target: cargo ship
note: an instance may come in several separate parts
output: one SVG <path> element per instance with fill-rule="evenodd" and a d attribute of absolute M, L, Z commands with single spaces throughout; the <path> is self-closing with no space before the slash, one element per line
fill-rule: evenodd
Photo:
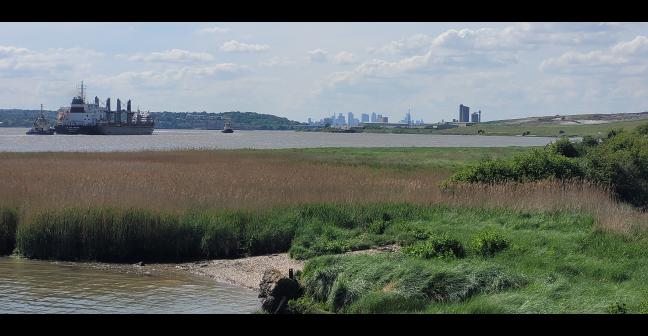
<path fill-rule="evenodd" d="M 80 90 L 80 94 L 72 99 L 70 106 L 59 109 L 57 117 L 57 121 L 54 129 L 57 134 L 76 134 L 99 135 L 149 135 L 153 133 L 154 127 L 154 120 L 147 113 L 143 113 L 138 110 L 136 113 L 131 110 L 131 100 L 127 100 L 126 110 L 122 110 L 121 100 L 117 98 L 116 111 L 111 111 L 111 99 L 108 97 L 104 106 L 100 106 L 99 98 L 95 96 L 94 103 L 86 103 L 84 82 L 81 82 Z"/>

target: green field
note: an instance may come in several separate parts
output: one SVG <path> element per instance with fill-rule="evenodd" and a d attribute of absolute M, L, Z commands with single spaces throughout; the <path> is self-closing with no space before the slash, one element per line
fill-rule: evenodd
<path fill-rule="evenodd" d="M 453 171 L 459 168 L 488 158 L 495 159 L 507 158 L 529 150 L 529 147 L 492 147 L 488 148 L 468 147 L 451 148 L 443 147 L 414 147 L 404 148 L 318 148 L 296 149 L 280 149 L 269 152 L 263 151 L 261 152 L 282 154 L 291 159 L 311 161 L 326 164 L 345 165 L 408 170 L 431 169 L 437 170 Z"/>

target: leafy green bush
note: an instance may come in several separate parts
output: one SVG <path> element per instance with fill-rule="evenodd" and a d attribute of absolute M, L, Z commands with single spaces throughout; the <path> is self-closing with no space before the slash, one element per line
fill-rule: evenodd
<path fill-rule="evenodd" d="M 639 207 L 648 208 L 648 135 L 641 134 L 641 131 L 620 133 L 604 141 L 599 145 L 589 151 L 585 161 L 588 179 L 611 187 L 620 199 Z"/>
<path fill-rule="evenodd" d="M 593 147 L 598 145 L 599 143 L 599 139 L 589 135 L 585 135 L 587 136 L 584 136 L 581 142 L 583 146 L 588 147 Z"/>
<path fill-rule="evenodd" d="M 581 151 L 578 147 L 578 145 L 572 142 L 566 137 L 561 137 L 560 139 L 546 146 L 550 151 L 563 156 L 572 158 L 581 156 Z"/>
<path fill-rule="evenodd" d="M 627 314 L 627 310 L 626 305 L 625 303 L 616 302 L 607 307 L 607 313 L 612 314 Z"/>
<path fill-rule="evenodd" d="M 488 183 L 511 182 L 526 182 L 552 178 L 561 179 L 575 179 L 583 177 L 585 173 L 580 163 L 575 158 L 569 158 L 546 149 L 538 149 L 534 148 L 528 152 L 515 156 L 511 159 L 505 160 L 501 160 L 483 161 L 475 165 L 467 167 L 457 172 L 450 178 L 450 182 Z"/>
<path fill-rule="evenodd" d="M 483 232 L 475 236 L 472 241 L 472 246 L 475 251 L 480 255 L 486 257 L 490 257 L 503 250 L 510 246 L 510 242 L 500 234 L 496 232 L 492 231 L 486 231 L 488 232 Z"/>
<path fill-rule="evenodd" d="M 435 237 L 425 241 L 419 242 L 409 246 L 403 247 L 401 251 L 404 254 L 426 259 L 440 257 L 461 258 L 465 257 L 465 249 L 459 241 L 451 239 L 444 235 L 439 237 Z"/>
<path fill-rule="evenodd" d="M 606 139 L 585 138 L 581 144 L 573 144 L 566 138 L 561 139 L 543 149 L 534 149 L 509 159 L 483 161 L 475 165 L 461 169 L 451 177 L 446 185 L 458 182 L 479 183 L 524 182 L 552 179 L 566 180 L 577 179 L 585 179 L 598 184 L 611 187 L 619 199 L 641 208 L 648 209 L 648 124 L 644 124 L 631 132 L 624 132 L 620 129 L 611 130 Z"/>

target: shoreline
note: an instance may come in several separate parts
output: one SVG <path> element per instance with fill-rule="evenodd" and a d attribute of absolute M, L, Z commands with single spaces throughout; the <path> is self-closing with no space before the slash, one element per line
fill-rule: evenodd
<path fill-rule="evenodd" d="M 295 272 L 303 270 L 306 260 L 291 259 L 287 253 L 272 254 L 231 259 L 216 259 L 177 263 L 153 263 L 140 265 L 139 263 L 132 264 L 116 263 L 92 262 L 50 261 L 56 263 L 72 264 L 99 270 L 107 270 L 142 275 L 158 275 L 162 273 L 168 273 L 182 272 L 197 276 L 209 278 L 213 281 L 243 287 L 258 292 L 263 273 L 268 269 L 274 268 L 278 270 L 287 278 L 290 267 Z M 388 245 L 383 247 L 347 252 L 342 254 L 372 254 L 384 252 L 395 252 L 401 248 L 396 245 Z"/>

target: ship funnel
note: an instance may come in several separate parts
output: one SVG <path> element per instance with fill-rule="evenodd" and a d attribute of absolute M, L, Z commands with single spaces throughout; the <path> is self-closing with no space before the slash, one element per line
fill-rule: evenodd
<path fill-rule="evenodd" d="M 119 99 L 117 99 L 117 112 L 121 112 L 121 100 Z"/>
<path fill-rule="evenodd" d="M 131 111 L 131 102 L 130 98 L 127 102 L 127 112 L 130 113 Z"/>
<path fill-rule="evenodd" d="M 99 106 L 99 99 L 96 95 L 95 98 L 95 105 Z"/>
<path fill-rule="evenodd" d="M 110 98 L 107 98 L 106 101 L 106 107 L 108 112 L 112 111 L 111 110 L 111 103 Z"/>

